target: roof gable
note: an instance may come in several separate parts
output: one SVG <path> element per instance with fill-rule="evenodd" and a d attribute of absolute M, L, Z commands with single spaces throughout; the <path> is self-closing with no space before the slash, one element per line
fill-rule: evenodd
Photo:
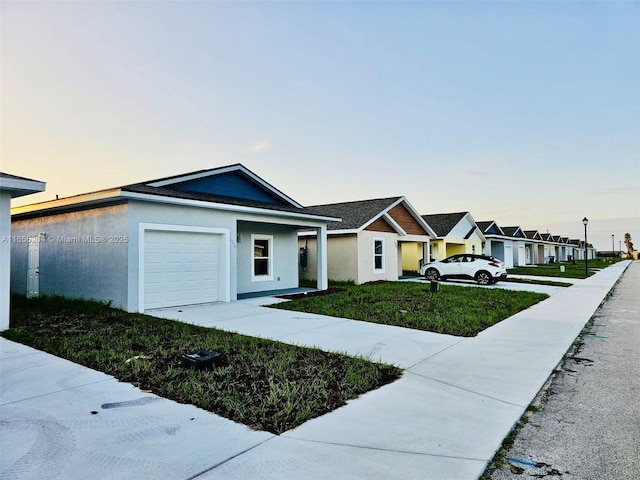
<path fill-rule="evenodd" d="M 484 221 L 480 222 L 476 222 L 477 226 L 484 234 L 493 235 L 505 235 L 504 231 L 493 221 Z"/>
<path fill-rule="evenodd" d="M 504 231 L 505 235 L 510 237 L 517 238 L 527 238 L 526 236 L 519 226 L 512 226 L 508 227 L 503 227 L 502 230 Z"/>
<path fill-rule="evenodd" d="M 438 237 L 442 237 L 447 236 L 468 212 L 459 212 L 455 213 L 422 215 L 422 217 L 436 233 Z"/>
<path fill-rule="evenodd" d="M 388 198 L 326 204 L 307 207 L 312 211 L 319 214 L 342 218 L 342 222 L 333 223 L 328 226 L 328 230 L 358 230 L 363 228 L 380 216 L 380 214 L 388 209 L 397 201 L 403 197 Z"/>
<path fill-rule="evenodd" d="M 363 230 L 387 232 L 394 232 L 400 235 L 422 235 L 435 236 L 435 232 L 427 225 L 404 197 L 391 197 L 386 198 L 337 203 L 312 206 L 307 208 L 317 213 L 334 217 L 341 217 L 343 222 L 333 223 L 328 226 L 328 231 L 358 231 Z"/>
<path fill-rule="evenodd" d="M 168 186 L 168 188 L 183 191 L 210 194 L 219 195 L 231 198 L 235 198 L 251 200 L 280 205 L 287 205 L 283 198 L 275 194 L 253 181 L 241 172 L 236 171 L 184 181 Z"/>
<path fill-rule="evenodd" d="M 190 193 L 211 195 L 283 206 L 293 206 L 301 209 L 302 206 L 256 175 L 241 164 L 237 164 L 208 170 L 198 171 L 186 174 L 136 184 L 129 187 L 142 186 L 160 188 Z"/>
<path fill-rule="evenodd" d="M 524 231 L 526 238 L 534 240 L 540 240 L 542 239 L 538 231 L 536 230 L 527 230 L 529 231 Z"/>

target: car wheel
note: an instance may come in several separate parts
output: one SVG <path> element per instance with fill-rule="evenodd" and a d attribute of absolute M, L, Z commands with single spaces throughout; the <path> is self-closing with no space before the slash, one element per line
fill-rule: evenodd
<path fill-rule="evenodd" d="M 430 268 L 425 271 L 424 275 L 425 279 L 429 280 L 430 281 L 438 281 L 440 277 L 439 273 L 436 269 L 432 268 Z"/>
<path fill-rule="evenodd" d="M 479 271 L 478 273 L 477 271 L 475 278 L 476 282 L 480 285 L 488 285 L 493 281 L 492 277 L 489 272 L 483 271 Z"/>

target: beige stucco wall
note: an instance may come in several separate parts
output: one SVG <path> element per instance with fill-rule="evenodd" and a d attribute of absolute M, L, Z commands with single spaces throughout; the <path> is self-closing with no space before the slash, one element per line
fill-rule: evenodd
<path fill-rule="evenodd" d="M 397 280 L 400 272 L 400 254 L 397 242 L 398 235 L 394 233 L 390 233 L 363 231 L 358 234 L 358 250 L 360 254 L 358 260 L 358 273 L 357 284 L 373 281 L 388 280 L 393 281 Z M 374 271 L 374 239 L 384 239 L 384 271 L 380 272 Z"/>
<path fill-rule="evenodd" d="M 363 231 L 357 234 L 339 235 L 331 235 L 328 239 L 328 279 L 333 280 L 352 281 L 358 284 L 374 281 L 385 280 L 395 281 L 401 273 L 401 252 L 398 246 L 398 234 L 392 233 Z M 315 256 L 316 246 L 315 237 L 299 237 L 299 247 L 307 246 L 307 268 L 300 271 L 301 277 L 307 279 L 315 279 L 316 273 Z M 374 270 L 374 239 L 384 239 L 384 271 L 378 272 Z"/>
<path fill-rule="evenodd" d="M 332 235 L 328 237 L 327 247 L 328 267 L 328 278 L 331 280 L 350 281 L 357 282 L 358 274 L 358 256 L 356 234 L 350 234 L 348 235 Z M 306 269 L 300 268 L 300 277 L 305 279 L 316 280 L 317 272 L 316 253 L 317 249 L 315 236 L 309 236 L 307 237 L 299 237 L 298 243 L 300 248 L 307 247 L 307 265 Z"/>

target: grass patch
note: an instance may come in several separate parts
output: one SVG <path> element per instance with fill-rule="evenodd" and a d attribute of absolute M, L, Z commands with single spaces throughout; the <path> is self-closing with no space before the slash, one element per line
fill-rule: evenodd
<path fill-rule="evenodd" d="M 548 297 L 548 295 L 530 292 L 455 286 L 440 284 L 439 292 L 433 294 L 429 290 L 429 284 L 414 282 L 382 282 L 353 286 L 328 295 L 296 299 L 289 302 L 272 305 L 271 307 L 380 323 L 460 336 L 473 336 L 490 326 Z"/>
<path fill-rule="evenodd" d="M 584 260 L 574 262 L 561 262 L 524 267 L 514 267 L 507 270 L 508 274 L 521 275 L 544 276 L 552 277 L 573 278 L 582 279 L 586 278 Z M 609 265 L 609 263 L 596 260 L 589 260 L 588 264 L 589 276 L 593 275 L 597 271 Z M 560 266 L 564 266 L 564 272 L 561 271 Z"/>
<path fill-rule="evenodd" d="M 349 400 L 399 378 L 402 369 L 389 365 L 374 363 L 363 359 L 275 342 L 138 314 L 131 314 L 98 302 L 50 297 L 31 299 L 15 295 L 12 299 L 12 315 L 11 328 L 1 334 L 5 337 L 106 373 L 157 395 L 183 403 L 188 403 L 257 429 L 279 434 L 345 404 Z M 182 367 L 179 356 L 184 352 L 203 348 L 223 352 L 229 365 L 209 371 L 198 371 Z"/>
<path fill-rule="evenodd" d="M 551 286 L 568 287 L 572 286 L 572 283 L 558 281 L 544 280 L 531 279 L 517 278 L 509 277 L 511 278 L 502 279 L 501 282 L 513 283 L 530 284 Z"/>

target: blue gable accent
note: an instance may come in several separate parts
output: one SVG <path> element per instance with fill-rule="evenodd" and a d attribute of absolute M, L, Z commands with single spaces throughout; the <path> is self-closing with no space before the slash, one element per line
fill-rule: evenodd
<path fill-rule="evenodd" d="M 526 236 L 521 230 L 517 230 L 514 234 L 513 237 L 518 238 L 526 238 Z"/>
<path fill-rule="evenodd" d="M 209 194 L 256 201 L 280 205 L 288 205 L 284 200 L 256 183 L 246 176 L 239 172 L 230 172 L 186 181 L 172 185 L 168 188 L 179 190 Z"/>
<path fill-rule="evenodd" d="M 487 234 L 491 234 L 502 235 L 502 234 L 498 229 L 494 223 L 485 233 Z"/>

